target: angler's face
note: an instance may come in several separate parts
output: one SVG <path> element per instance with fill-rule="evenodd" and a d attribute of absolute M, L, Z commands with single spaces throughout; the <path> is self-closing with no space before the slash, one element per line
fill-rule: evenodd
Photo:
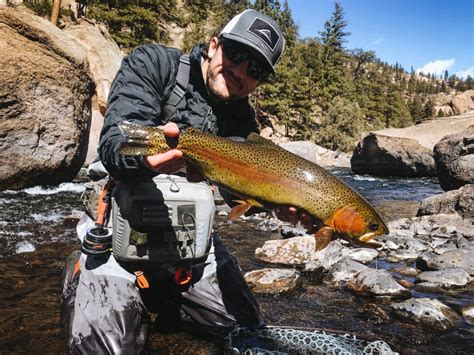
<path fill-rule="evenodd" d="M 232 62 L 226 55 L 222 45 L 220 45 L 218 40 L 215 36 L 211 41 L 209 46 L 208 55 L 209 60 L 206 61 L 203 66 L 203 74 L 209 93 L 221 100 L 227 101 L 232 100 L 238 100 L 246 97 L 256 89 L 259 81 L 250 76 L 248 72 L 248 67 L 251 60 L 245 60 L 239 63 Z"/>

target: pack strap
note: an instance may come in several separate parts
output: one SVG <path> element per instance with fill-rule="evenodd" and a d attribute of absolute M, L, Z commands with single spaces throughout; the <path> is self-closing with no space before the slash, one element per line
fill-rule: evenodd
<path fill-rule="evenodd" d="M 170 95 L 162 107 L 162 118 L 164 122 L 167 122 L 177 109 L 179 104 L 183 98 L 189 83 L 190 69 L 190 58 L 188 54 L 183 54 L 180 56 L 178 70 L 176 78 L 176 84 L 173 89 Z"/>

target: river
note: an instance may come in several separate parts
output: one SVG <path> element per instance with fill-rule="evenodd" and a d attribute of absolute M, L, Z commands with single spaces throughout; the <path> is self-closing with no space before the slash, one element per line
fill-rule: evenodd
<path fill-rule="evenodd" d="M 361 298 L 341 289 L 315 283 L 305 278 L 302 290 L 293 295 L 276 297 L 266 296 L 257 296 L 260 305 L 265 318 L 269 324 L 276 325 L 332 330 L 336 332 L 346 332 L 363 338 L 382 339 L 399 352 L 410 354 L 436 353 L 443 354 L 469 354 L 474 347 L 474 333 L 465 323 L 453 331 L 441 333 L 395 319 L 389 312 L 389 306 L 392 301 L 388 299 Z M 45 245 L 57 245 L 70 244 L 72 249 L 78 245 L 75 233 L 75 224 L 82 211 L 80 196 L 84 189 L 84 177 L 56 187 L 36 187 L 15 191 L 0 191 L 0 261 L 19 260 L 14 254 L 31 254 Z M 355 175 L 348 170 L 341 169 L 332 171 L 357 190 L 380 210 L 386 221 L 414 215 L 422 199 L 442 192 L 436 180 L 423 178 L 409 179 L 389 178 Z M 279 238 L 273 233 L 256 230 L 249 222 L 241 221 L 229 224 L 218 216 L 216 226 L 231 251 L 237 258 L 244 272 L 268 266 L 253 257 L 255 248 L 261 246 L 265 240 Z M 12 352 L 33 350 L 30 346 L 22 345 L 13 329 L 8 328 L 12 335 L 0 336 L 0 351 Z M 48 352 L 62 352 L 65 348 L 65 340 L 61 338 L 55 322 L 49 326 L 57 339 L 56 345 L 42 349 Z M 42 338 L 36 326 L 25 338 Z M 170 345 L 166 347 L 157 347 L 167 353 L 181 353 Z M 58 263 L 62 263 L 66 255 L 57 255 Z M 43 309 L 38 316 L 47 318 Z M 50 307 L 56 307 L 54 301 Z"/>

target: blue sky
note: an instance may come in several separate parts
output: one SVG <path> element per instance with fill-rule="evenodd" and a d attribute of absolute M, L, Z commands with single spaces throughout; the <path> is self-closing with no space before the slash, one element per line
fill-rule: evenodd
<path fill-rule="evenodd" d="M 340 0 L 348 25 L 346 29 L 352 33 L 346 44 L 346 49 L 361 48 L 368 50 L 373 50 L 380 59 L 391 64 L 399 63 L 409 72 L 412 65 L 414 69 L 442 74 L 446 69 L 450 73 L 465 77 L 468 73 L 474 78 L 474 0 Z M 318 32 L 323 30 L 325 21 L 330 18 L 334 8 L 334 0 L 287 0 L 299 30 L 299 36 L 302 38 L 319 36 Z"/>

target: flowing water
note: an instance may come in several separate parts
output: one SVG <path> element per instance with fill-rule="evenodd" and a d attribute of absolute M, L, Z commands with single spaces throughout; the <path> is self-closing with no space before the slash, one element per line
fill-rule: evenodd
<path fill-rule="evenodd" d="M 365 298 L 355 296 L 343 290 L 325 285 L 315 284 L 312 279 L 306 278 L 300 291 L 288 296 L 257 296 L 263 314 L 269 324 L 276 325 L 331 330 L 338 333 L 345 332 L 367 339 L 382 339 L 391 345 L 394 349 L 403 353 L 418 354 L 430 353 L 449 354 L 469 354 L 474 347 L 474 331 L 465 324 L 453 331 L 443 333 L 430 330 L 398 320 L 390 314 L 389 306 L 394 300 Z M 84 190 L 83 179 L 78 179 L 74 182 L 63 184 L 57 187 L 37 187 L 16 191 L 0 191 L 0 261 L 8 262 L 8 258 L 15 254 L 31 252 L 37 249 L 43 244 L 57 243 L 70 244 L 71 248 L 79 246 L 75 234 L 75 224 L 82 211 L 80 196 Z M 334 170 L 336 174 L 357 190 L 377 208 L 388 221 L 396 218 L 414 216 L 420 201 L 425 198 L 442 192 L 436 180 L 421 178 L 414 179 L 380 178 L 352 174 L 349 170 Z M 218 217 L 216 227 L 231 251 L 237 258 L 244 272 L 268 266 L 253 258 L 255 248 L 261 246 L 266 240 L 279 237 L 273 233 L 260 231 L 255 229 L 245 221 L 230 223 Z M 14 343 L 16 339 L 12 336 L 6 340 L 0 337 L 0 351 L 2 350 L 1 341 Z M 35 339 L 43 334 L 27 334 L 26 336 Z M 62 263 L 66 255 L 58 255 L 58 263 Z M 58 342 L 65 348 L 65 341 L 59 338 Z M 57 346 L 45 350 L 56 352 Z M 31 333 L 42 331 L 35 328 Z M 19 349 L 12 345 L 9 349 Z M 39 317 L 48 317 L 42 313 Z M 3 271 L 0 266 L 0 277 Z M 49 327 L 57 327 L 55 323 Z M 51 307 L 56 307 L 54 302 Z"/>
<path fill-rule="evenodd" d="M 74 222 L 76 217 L 82 212 L 82 204 L 79 197 L 85 188 L 83 184 L 85 178 L 79 178 L 76 182 L 62 184 L 56 187 L 37 187 L 29 188 L 18 191 L 8 190 L 0 192 L 0 257 L 6 256 L 19 252 L 33 251 L 40 244 L 53 241 L 75 242 Z M 419 201 L 429 196 L 442 192 L 436 180 L 423 178 L 412 179 L 382 178 L 352 174 L 349 169 L 332 171 L 357 190 L 381 211 L 387 220 L 412 215 L 414 209 L 418 207 Z"/>

